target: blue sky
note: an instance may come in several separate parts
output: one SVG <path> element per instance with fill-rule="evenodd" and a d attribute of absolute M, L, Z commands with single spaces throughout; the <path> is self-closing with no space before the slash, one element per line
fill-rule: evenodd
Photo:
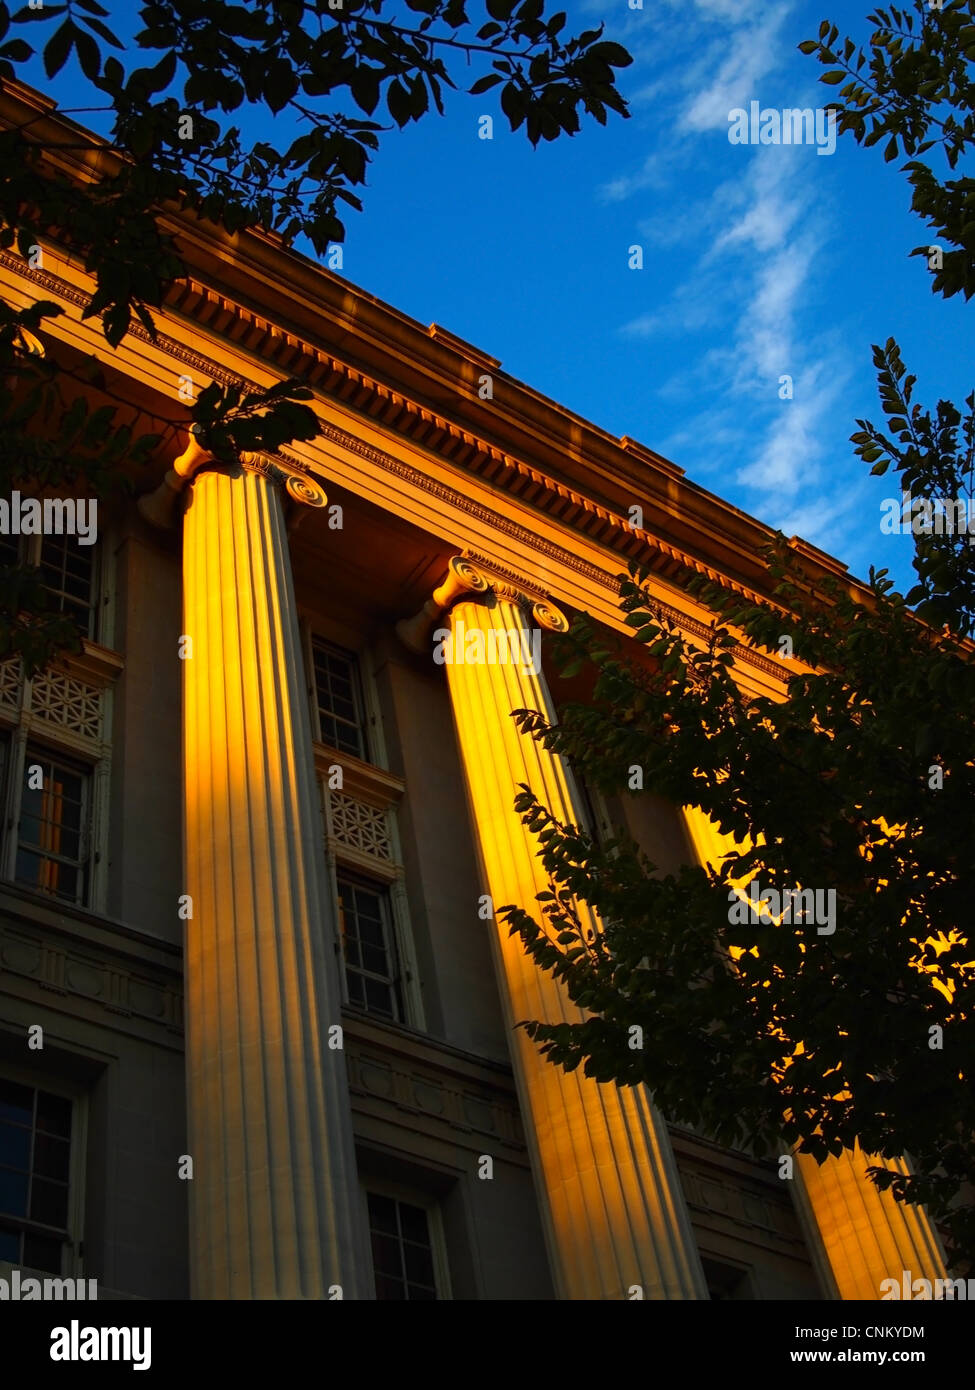
<path fill-rule="evenodd" d="M 880 500 L 898 491 L 888 478 L 871 478 L 848 441 L 857 417 L 881 421 L 869 346 L 895 336 L 926 404 L 946 395 L 959 403 L 973 386 L 971 332 L 963 302 L 932 296 L 926 267 L 908 251 L 927 240 L 899 165 L 843 136 L 830 157 L 808 147 L 731 145 L 727 112 L 755 100 L 768 107 L 820 106 L 832 92 L 817 81 L 821 66 L 795 49 L 827 16 L 857 37 L 870 5 L 829 0 L 756 6 L 736 0 L 647 0 L 643 11 L 601 1 L 566 7 L 574 32 L 599 20 L 635 57 L 619 81 L 633 114 L 534 150 L 497 119 L 492 142 L 477 139 L 476 115 L 493 109 L 488 98 L 457 97 L 443 122 L 424 122 L 388 139 L 373 167 L 363 215 L 349 217 L 344 274 L 423 322 L 436 321 L 500 358 L 505 370 L 613 433 L 630 435 L 678 462 L 691 478 L 763 520 L 835 553 L 857 575 L 887 565 L 902 586 L 913 583 L 910 539 L 880 535 Z M 628 247 L 644 248 L 644 270 L 628 269 Z M 779 400 L 781 374 L 794 377 L 794 400 Z"/>
<path fill-rule="evenodd" d="M 945 395 L 959 404 L 973 385 L 971 342 L 964 302 L 932 296 L 926 265 L 907 253 L 930 238 L 909 208 L 910 190 L 900 165 L 841 136 L 834 155 L 818 155 L 815 146 L 734 146 L 727 138 L 732 107 L 817 107 L 832 95 L 817 79 L 822 67 L 795 48 L 827 17 L 856 38 L 866 35 L 867 0 L 803 0 L 759 6 L 736 0 L 644 0 L 644 10 L 629 10 L 626 0 L 563 0 L 571 33 L 599 23 L 635 57 L 618 82 L 633 114 L 532 149 L 522 131 L 511 134 L 492 94 L 448 94 L 447 114 L 385 135 L 363 191 L 364 212 L 347 214 L 342 272 L 349 280 L 425 323 L 435 321 L 501 359 L 505 371 L 614 434 L 631 436 L 680 463 L 689 477 L 759 518 L 833 552 L 857 574 L 886 565 L 903 588 L 912 584 L 910 539 L 880 534 L 880 500 L 898 492 L 890 478 L 872 479 L 847 442 L 859 416 L 881 423 L 869 345 L 895 336 L 925 405 Z M 478 139 L 478 116 L 494 114 L 494 139 Z M 793 377 L 794 399 L 779 399 L 779 377 Z M 630 246 L 642 246 L 644 269 L 628 268 Z M 71 76 L 66 72 L 57 97 L 71 106 Z"/>

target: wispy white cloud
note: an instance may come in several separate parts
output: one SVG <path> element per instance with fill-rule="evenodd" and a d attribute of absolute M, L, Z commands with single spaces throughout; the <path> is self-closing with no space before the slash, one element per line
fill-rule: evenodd
<path fill-rule="evenodd" d="M 741 314 L 736 335 L 740 348 L 741 367 L 733 383 L 736 390 L 746 390 L 785 374 L 795 375 L 797 354 L 796 339 L 796 321 L 816 254 L 813 238 L 806 235 L 776 253 L 756 257 L 750 297 Z"/>
<path fill-rule="evenodd" d="M 749 246 L 760 252 L 784 246 L 796 223 L 808 209 L 810 193 L 802 178 L 805 149 L 785 146 L 765 146 L 748 153 L 746 166 L 717 190 L 714 201 L 727 207 L 730 219 L 716 238 L 712 248 L 713 254 L 738 245 Z M 740 147 L 733 147 L 735 156 L 742 152 Z"/>
<path fill-rule="evenodd" d="M 792 5 L 784 3 L 772 9 L 764 8 L 760 19 L 734 31 L 728 41 L 719 46 L 724 55 L 716 70 L 711 72 L 713 48 L 690 72 L 687 83 L 698 88 L 682 112 L 681 125 L 687 130 L 704 131 L 720 127 L 727 129 L 729 110 L 743 106 L 757 94 L 758 84 L 782 62 L 785 55 L 781 32 Z"/>
<path fill-rule="evenodd" d="M 863 539 L 864 519 L 866 515 L 879 531 L 880 511 L 878 500 L 865 477 L 854 472 L 848 461 L 828 491 L 820 491 L 811 500 L 803 501 L 781 510 L 772 509 L 768 522 L 788 536 L 799 536 L 835 555 L 848 554 Z"/>
<path fill-rule="evenodd" d="M 817 476 L 813 469 L 818 452 L 816 441 L 817 425 L 823 410 L 823 398 L 816 394 L 801 394 L 808 391 L 808 382 L 800 378 L 800 399 L 783 401 L 756 458 L 737 473 L 737 482 L 759 490 L 767 496 L 773 492 L 792 498 L 804 480 L 808 482 Z"/>
<path fill-rule="evenodd" d="M 829 214 L 823 192 L 823 164 L 808 146 L 739 146 L 726 144 L 729 111 L 756 99 L 773 106 L 777 99 L 776 75 L 793 53 L 795 37 L 786 27 L 795 5 L 765 7 L 759 20 L 737 0 L 664 0 L 655 10 L 661 38 L 669 36 L 679 59 L 652 70 L 644 89 L 656 104 L 642 119 L 661 129 L 641 167 L 617 172 L 598 192 L 605 204 L 650 195 L 656 210 L 638 222 L 640 240 L 661 249 L 668 267 L 662 298 L 625 322 L 618 331 L 665 364 L 667 344 L 697 335 L 702 349 L 689 361 L 682 350 L 679 371 L 660 373 L 653 392 L 662 414 L 657 446 L 722 493 L 733 479 L 735 501 L 791 535 L 798 534 L 827 549 L 850 548 L 856 537 L 857 507 L 847 457 L 826 458 L 823 440 L 853 371 L 838 330 L 824 325 L 817 290 L 830 237 Z M 793 88 L 783 104 L 803 105 Z M 697 171 L 689 192 L 687 169 Z"/>
<path fill-rule="evenodd" d="M 597 197 L 604 202 L 619 202 L 629 197 L 635 192 L 649 188 L 663 189 L 667 187 L 673 176 L 673 161 L 665 152 L 658 150 L 648 155 L 643 164 L 635 173 L 619 175 L 601 186 L 597 191 Z"/>

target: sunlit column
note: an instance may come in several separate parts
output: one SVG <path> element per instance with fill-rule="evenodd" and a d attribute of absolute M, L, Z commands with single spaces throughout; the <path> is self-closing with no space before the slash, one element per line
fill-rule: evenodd
<path fill-rule="evenodd" d="M 866 1168 L 880 1163 L 904 1173 L 910 1171 L 902 1161 L 868 1159 L 857 1147 L 819 1165 L 811 1155 L 794 1154 L 799 1188 L 799 1202 L 815 1231 L 839 1297 L 844 1300 L 879 1300 L 883 1280 L 894 1278 L 901 1284 L 902 1271 L 910 1271 L 913 1277 L 932 1281 L 946 1277 L 943 1253 L 938 1238 L 924 1209 L 897 1202 L 889 1192 L 880 1192 L 866 1175 Z M 685 808 L 684 815 L 691 841 L 700 862 L 717 868 L 722 858 L 736 847 L 732 837 L 723 835 L 699 808 Z"/>
<path fill-rule="evenodd" d="M 902 1160 L 869 1159 L 857 1148 L 853 1153 L 847 1152 L 820 1165 L 809 1155 L 795 1155 L 799 1180 L 840 1297 L 845 1300 L 877 1300 L 883 1296 L 882 1282 L 893 1278 L 902 1289 L 902 1273 L 907 1270 L 912 1279 L 934 1280 L 947 1278 L 940 1242 L 924 1209 L 897 1202 L 889 1192 L 879 1192 L 867 1176 L 867 1167 L 879 1164 L 903 1173 L 911 1171 Z"/>
<path fill-rule="evenodd" d="M 549 1244 L 557 1294 L 565 1299 L 624 1299 L 641 1296 L 648 1299 L 694 1299 L 708 1296 L 666 1127 L 644 1090 L 604 1085 L 546 1063 L 517 1023 L 522 1020 L 578 1021 L 584 1018 L 559 985 L 527 956 L 519 938 L 495 917 L 492 938 L 518 1085 Z M 439 611 L 452 643 L 445 665 L 484 878 L 495 910 L 510 903 L 537 913 L 536 894 L 548 887 L 535 839 L 512 808 L 519 784 L 526 783 L 557 818 L 584 824 L 584 812 L 576 785 L 562 762 L 528 735 L 520 734 L 511 716 L 519 708 L 540 710 L 551 720 L 554 708 L 537 662 L 542 628 L 564 630 L 567 623 L 557 608 L 539 602 L 530 612 L 510 589 L 494 585 L 466 561 L 453 560 L 449 579 L 417 618 L 400 625 L 400 635 L 417 647 Z"/>
<path fill-rule="evenodd" d="M 192 476 L 183 529 L 184 629 L 183 673 L 185 891 L 193 906 L 186 928 L 186 1056 L 189 1133 L 192 1297 L 216 1299 L 354 1298 L 364 1296 L 365 1236 L 360 1227 L 350 1104 L 343 1051 L 329 1046 L 329 1028 L 340 1023 L 340 998 L 324 878 L 323 839 L 279 472 L 268 461 L 246 455 L 247 468 L 220 469 L 192 446 L 144 514 L 166 504 L 166 491 Z M 291 497 L 322 507 L 326 496 L 312 479 L 288 475 L 284 483 Z"/>

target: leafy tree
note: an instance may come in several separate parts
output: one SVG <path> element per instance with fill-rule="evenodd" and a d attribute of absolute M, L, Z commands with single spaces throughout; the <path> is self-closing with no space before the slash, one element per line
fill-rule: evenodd
<path fill-rule="evenodd" d="M 189 211 L 230 235 L 253 227 L 276 233 L 287 242 L 305 236 L 319 255 L 344 237 L 340 206 L 362 207 L 357 193 L 384 131 L 383 110 L 399 128 L 445 109 L 444 92 L 477 77 L 467 91 L 480 95 L 495 87 L 511 130 L 523 129 L 533 145 L 579 131 L 582 113 L 605 125 L 608 112 L 628 115 L 613 72 L 631 61 L 622 46 L 602 39 L 602 25 L 567 39 L 565 13 L 544 17 L 542 0 L 485 0 L 486 13 L 472 18 L 468 0 L 408 0 L 399 15 L 390 0 L 156 0 L 139 10 L 140 26 L 127 49 L 99 0 L 71 0 L 12 11 L 0 0 L 0 87 L 39 55 L 50 83 L 72 68 L 73 90 L 91 90 L 93 109 L 106 113 L 117 156 L 93 183 L 81 183 L 60 173 L 41 135 L 42 117 L 0 132 L 0 245 L 26 256 L 52 232 L 82 258 L 96 285 L 84 317 L 99 316 L 108 343 L 118 346 L 134 318 L 154 336 L 153 313 L 183 269 L 178 241 L 160 222 L 161 212 Z M 133 437 L 134 412 L 111 405 L 111 384 L 95 362 L 73 364 L 39 355 L 44 322 L 62 311 L 43 299 L 24 311 L 0 300 L 0 468 L 2 480 L 99 487 L 120 481 L 124 466 L 146 460 L 157 442 L 156 436 Z M 167 424 L 199 427 L 217 455 L 278 445 L 318 433 L 308 391 L 292 380 L 267 395 L 212 387 Z M 0 573 L 0 652 L 20 651 L 31 665 L 67 637 L 61 620 L 43 616 L 37 576 L 17 567 Z M 263 139 L 250 138 L 233 114 L 261 116 Z M 93 390 L 107 402 L 93 411 L 86 401 Z"/>
<path fill-rule="evenodd" d="M 839 30 L 827 20 L 821 24 L 818 39 L 805 40 L 798 48 L 830 68 L 820 79 L 830 87 L 843 83 L 833 104 L 840 132 L 850 132 L 866 148 L 886 139 L 885 159 L 892 162 L 901 151 L 914 157 L 938 148 L 951 172 L 975 140 L 975 0 L 945 0 L 941 6 L 914 0 L 912 10 L 893 7 L 873 11 L 867 18 L 873 26 L 868 54 L 847 36 L 839 46 Z M 933 291 L 949 297 L 961 291 L 967 301 L 975 291 L 975 178 L 939 179 L 929 165 L 913 157 L 904 167 L 913 190 L 911 208 L 929 223 L 937 239 L 954 247 L 939 257 L 931 245 L 916 247 L 911 254 L 928 259 L 934 272 Z"/>
<path fill-rule="evenodd" d="M 905 598 L 874 568 L 866 587 L 813 578 L 781 533 L 769 548 L 766 594 L 753 602 L 700 579 L 687 581 L 715 615 L 706 647 L 685 639 L 654 602 L 646 570 L 621 576 L 621 606 L 641 651 L 580 618 L 562 643 L 566 673 L 586 663 L 596 671 L 594 700 L 562 709 L 554 725 L 530 710 L 517 713 L 518 724 L 607 793 L 629 792 L 633 766 L 642 770 L 642 791 L 705 812 L 736 845 L 713 871 L 691 865 L 663 874 L 625 832 L 598 842 L 581 828 L 560 822 L 524 787 L 517 804 L 527 824 L 542 836 L 541 856 L 551 881 L 535 916 L 512 906 L 502 910 L 538 965 L 556 975 L 589 1016 L 578 1024 L 523 1024 L 551 1063 L 621 1084 L 646 1083 L 669 1118 L 772 1154 L 782 1138 L 820 1161 L 855 1144 L 884 1161 L 910 1155 L 911 1177 L 877 1162 L 871 1179 L 903 1201 L 927 1203 L 959 1267 L 975 1261 L 975 942 L 972 937 L 975 673 L 969 636 L 975 623 L 975 551 L 964 533 L 936 534 L 914 534 L 917 584 Z M 912 154 L 939 146 L 950 165 L 971 138 L 971 4 L 953 3 L 938 13 L 917 2 L 914 13 L 875 11 L 869 74 L 844 87 L 844 127 L 868 145 L 888 134 Z M 916 499 L 971 498 L 975 452 L 975 396 L 924 411 L 893 339 L 873 350 L 887 432 L 861 420 L 851 442 L 876 474 L 892 468 Z M 939 184 L 932 171 L 910 162 L 915 207 L 958 247 L 935 272 L 934 289 L 946 296 L 972 290 L 971 180 Z M 778 654 L 788 634 L 796 663 L 783 700 L 746 697 L 734 671 L 742 640 Z M 859 73 L 864 63 L 848 40 L 836 59 L 837 30 L 827 23 L 803 49 Z M 795 889 L 819 889 L 836 908 L 833 932 L 806 900 L 781 910 Z M 598 910 L 605 932 L 593 935 L 576 909 L 581 900 Z M 634 1023 L 643 1027 L 643 1050 L 628 1045 Z M 958 111 L 956 118 L 932 110 L 937 101 Z"/>

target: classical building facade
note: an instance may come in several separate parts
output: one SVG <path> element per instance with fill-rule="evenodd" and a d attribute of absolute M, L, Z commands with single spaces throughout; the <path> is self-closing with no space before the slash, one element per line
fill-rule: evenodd
<path fill-rule="evenodd" d="M 651 566 L 656 596 L 691 638 L 702 638 L 710 616 L 686 593 L 687 576 L 704 572 L 744 593 L 762 593 L 764 526 L 702 489 L 649 447 L 608 435 L 504 373 L 500 362 L 434 324 L 427 329 L 261 234 L 222 239 L 188 218 L 173 225 L 189 271 L 157 315 L 157 339 L 135 326 L 115 352 L 82 312 L 92 286 L 77 261 L 52 239 L 36 265 L 0 252 L 3 294 L 16 304 L 53 299 L 65 313 L 44 325 L 43 350 L 65 365 L 94 354 L 103 369 L 92 399 L 129 406 L 165 439 L 132 500 L 100 506 L 97 545 L 63 535 L 4 538 L 5 553 L 35 558 L 56 604 L 78 621 L 84 651 L 27 680 L 17 660 L 0 664 L 0 736 L 5 804 L 0 871 L 0 1265 L 97 1279 L 103 1297 L 446 1299 L 873 1299 L 889 1275 L 942 1276 L 942 1250 L 927 1220 L 875 1193 L 852 1158 L 797 1166 L 795 1175 L 667 1123 L 641 1091 L 603 1086 L 543 1064 L 516 1021 L 573 1016 L 569 1004 L 495 918 L 493 904 L 531 904 L 544 882 L 531 839 L 512 806 L 521 782 L 573 819 L 612 814 L 667 868 L 721 853 L 715 830 L 696 815 L 645 799 L 593 809 L 568 770 L 514 727 L 512 709 L 553 710 L 564 693 L 546 655 L 548 637 L 581 611 L 624 633 L 615 578 L 633 556 Z M 212 381 L 266 386 L 295 375 L 310 387 L 322 429 L 315 440 L 221 467 L 186 433 L 184 400 Z M 0 98 L 0 120 L 32 118 L 40 135 L 77 146 L 80 133 L 37 94 L 15 88 Z M 750 652 L 740 677 L 752 693 L 781 692 L 785 673 L 771 657 Z M 436 631 L 477 640 L 495 660 L 435 662 Z M 844 568 L 796 539 L 810 573 Z M 94 165 L 77 147 L 60 157 L 68 173 Z"/>

